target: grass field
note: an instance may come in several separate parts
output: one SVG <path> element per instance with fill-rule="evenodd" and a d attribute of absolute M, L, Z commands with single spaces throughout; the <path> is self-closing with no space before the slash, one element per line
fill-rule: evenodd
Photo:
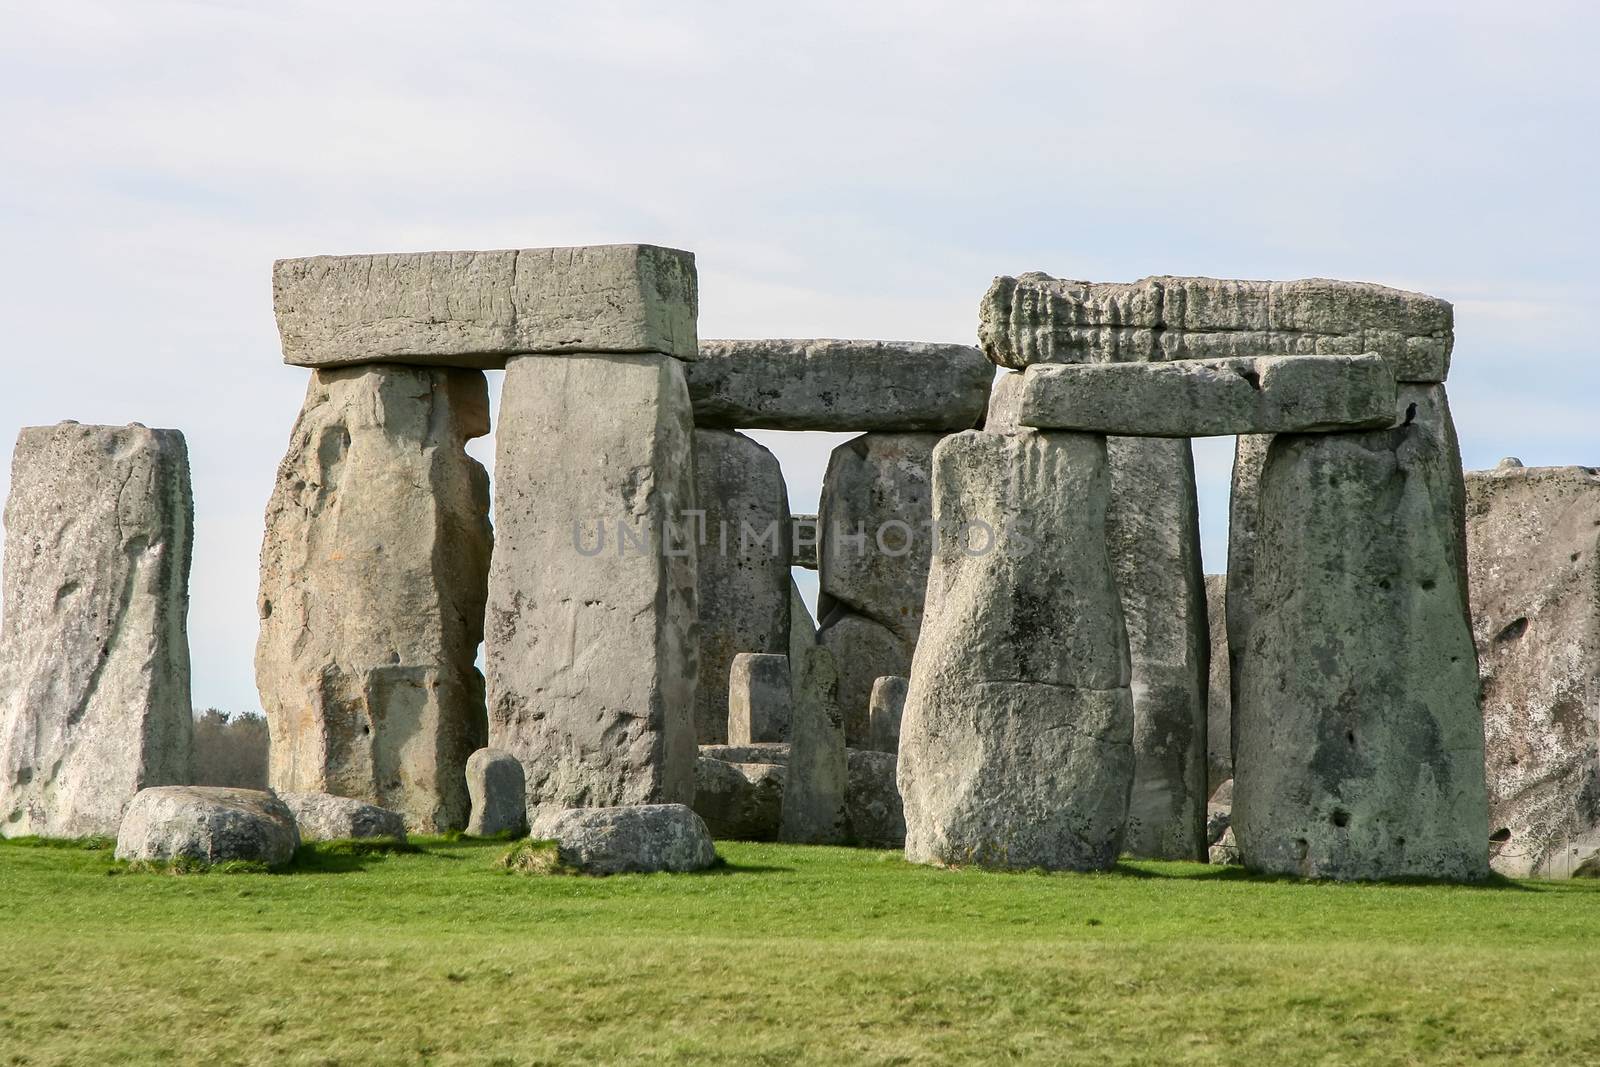
<path fill-rule="evenodd" d="M 701 875 L 594 878 L 510 874 L 494 867 L 505 843 L 427 840 L 418 854 L 361 856 L 306 849 L 289 874 L 139 874 L 118 872 L 107 850 L 0 844 L 0 1063 L 905 1063 L 1579 1063 L 1600 1060 L 1600 883 L 1505 883 L 1485 888 L 1303 884 L 1249 879 L 1236 870 L 1140 862 L 1103 875 L 999 874 L 917 868 L 886 852 L 721 843 L 726 865 Z"/>

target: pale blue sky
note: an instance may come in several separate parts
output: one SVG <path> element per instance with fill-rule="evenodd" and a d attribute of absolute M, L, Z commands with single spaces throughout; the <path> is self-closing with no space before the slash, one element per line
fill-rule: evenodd
<path fill-rule="evenodd" d="M 189 438 L 198 507 L 191 622 L 196 704 L 251 709 L 256 561 L 264 505 L 306 378 L 280 364 L 268 283 L 273 258 L 319 253 L 651 241 L 698 252 L 704 336 L 850 336 L 973 341 L 978 300 L 993 275 L 1031 270 L 1110 281 L 1163 272 L 1280 278 L 1314 275 L 1381 281 L 1454 300 L 1458 338 L 1450 389 L 1469 467 L 1515 453 L 1531 463 L 1600 463 L 1600 364 L 1592 347 L 1600 86 L 1592 53 L 1600 22 L 1590 3 L 1409 3 L 815 3 L 74 3 L 0 6 L 0 311 L 7 375 L 0 397 L 0 436 L 58 419 L 181 427 Z M 1199 450 L 1208 563 L 1222 566 L 1228 448 L 1208 441 Z M 812 506 L 828 443 L 790 438 L 781 448 L 797 510 Z"/>

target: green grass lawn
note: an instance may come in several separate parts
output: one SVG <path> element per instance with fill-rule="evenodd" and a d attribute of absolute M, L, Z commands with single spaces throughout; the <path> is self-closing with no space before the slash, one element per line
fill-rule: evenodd
<path fill-rule="evenodd" d="M 1600 1060 L 1600 884 L 1505 883 L 1485 888 L 1308 884 L 1248 879 L 1237 871 L 1183 864 L 1131 863 L 1108 875 L 1000 874 L 915 868 L 889 852 L 721 843 L 726 866 L 704 874 L 595 878 L 507 873 L 494 867 L 506 844 L 425 839 L 418 854 L 358 857 L 306 850 L 290 874 L 117 874 L 109 851 L 0 844 L 0 1063 L 842 1063 L 1582 1063 Z"/>

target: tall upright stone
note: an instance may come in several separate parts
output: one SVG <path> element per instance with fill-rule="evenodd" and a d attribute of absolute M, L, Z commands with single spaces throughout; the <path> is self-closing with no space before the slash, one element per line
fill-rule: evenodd
<path fill-rule="evenodd" d="M 1508 459 L 1495 469 L 1466 474 L 1468 567 L 1484 706 L 1491 867 L 1505 876 L 1567 876 L 1600 853 L 1600 469 L 1578 466 L 1530 468 Z"/>
<path fill-rule="evenodd" d="M 271 783 L 278 792 L 325 792 L 399 811 L 412 831 L 428 833 L 465 828 L 471 811 L 465 776 L 467 758 L 487 740 L 483 680 L 475 664 L 482 633 L 491 543 L 488 476 L 464 445 L 489 431 L 487 383 L 482 371 L 369 364 L 314 371 L 268 506 L 261 560 L 256 681 L 271 733 Z"/>
<path fill-rule="evenodd" d="M 830 650 L 815 644 L 805 647 L 791 666 L 795 684 L 795 701 L 780 822 L 780 840 L 806 844 L 841 844 L 848 834 L 847 803 L 849 776 L 843 719 L 838 700 L 838 676 Z"/>
<path fill-rule="evenodd" d="M 867 743 L 872 683 L 882 675 L 907 675 L 920 629 L 932 540 L 930 534 L 932 453 L 942 436 L 936 433 L 875 433 L 866 433 L 833 449 L 820 498 L 819 640 L 833 652 L 840 676 L 840 695 L 849 743 L 861 747 Z"/>
<path fill-rule="evenodd" d="M 192 720 L 187 617 L 193 506 L 185 441 L 177 430 L 63 424 L 23 428 L 17 439 L 5 515 L 4 618 L 0 628 L 0 835 L 114 836 L 127 805 L 142 788 L 189 783 L 192 773 Z"/>
<path fill-rule="evenodd" d="M 507 361 L 497 445 L 495 511 L 496 547 L 490 572 L 486 643 L 491 745 L 514 753 L 525 764 L 531 817 L 540 809 L 693 802 L 696 757 L 694 714 L 698 639 L 695 529 L 686 514 L 695 510 L 693 423 L 682 367 L 671 355 L 519 356 Z"/>
<path fill-rule="evenodd" d="M 1273 435 L 1242 435 L 1236 438 L 1231 476 L 1225 606 L 1230 688 L 1230 716 L 1237 705 L 1240 660 L 1244 649 L 1244 637 L 1251 619 L 1251 598 L 1260 512 L 1259 487 Z"/>
<path fill-rule="evenodd" d="M 898 775 L 907 825 L 906 856 L 914 862 L 1024 868 L 1100 869 L 1115 863 L 1121 847 L 1134 771 L 1134 718 L 1127 636 L 1104 535 L 1110 480 L 1103 437 L 1046 431 L 1005 434 L 966 432 L 946 439 L 934 453 L 934 520 L 940 535 L 928 582 L 927 613 L 915 656 L 901 728 Z"/>
<path fill-rule="evenodd" d="M 698 546 L 699 666 L 701 680 L 696 697 L 696 730 L 698 743 L 722 743 L 727 740 L 729 689 L 725 683 L 736 655 L 743 653 L 788 654 L 789 515 L 784 477 L 777 458 L 761 444 L 737 432 L 699 428 L 694 431 L 696 495 L 704 522 Z"/>
<path fill-rule="evenodd" d="M 1357 433 L 1276 436 L 1269 448 L 1260 486 L 1251 611 L 1238 668 L 1232 825 L 1245 865 L 1257 871 L 1341 880 L 1413 877 L 1474 880 L 1487 876 L 1488 829 L 1477 665 L 1468 610 L 1462 465 L 1442 386 L 1402 388 L 1395 428 Z"/>
<path fill-rule="evenodd" d="M 1190 442 L 1185 439 L 1114 437 L 1107 440 L 1110 484 L 1105 536 L 1128 633 L 1134 713 L 1134 777 L 1124 849 L 1138 858 L 1202 860 L 1205 854 L 1205 819 L 1207 799 L 1207 698 L 1210 648 L 1194 469 Z"/>
<path fill-rule="evenodd" d="M 1207 726 L 1208 795 L 1214 794 L 1221 785 L 1232 778 L 1232 698 L 1226 624 L 1226 604 L 1227 574 L 1205 575 L 1210 645 Z"/>

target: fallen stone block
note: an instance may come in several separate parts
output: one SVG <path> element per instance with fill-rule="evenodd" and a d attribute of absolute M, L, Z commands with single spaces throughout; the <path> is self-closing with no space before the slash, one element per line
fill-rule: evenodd
<path fill-rule="evenodd" d="M 1144 437 L 1196 437 L 1285 432 L 1312 432 L 1385 427 L 1392 421 L 1396 386 L 1387 364 L 1377 355 L 1348 356 L 1275 356 L 1154 363 L 1037 365 L 1026 372 L 1017 421 L 1025 426 Z"/>
<path fill-rule="evenodd" d="M 696 359 L 697 279 L 693 253 L 650 245 L 625 244 L 562 248 L 324 256 L 276 261 L 273 273 L 273 300 L 286 364 L 321 367 L 380 362 L 481 369 L 502 368 L 508 357 L 531 353 L 555 354 L 660 352 L 686 360 Z"/>
<path fill-rule="evenodd" d="M 897 783 L 897 757 L 894 753 L 853 749 L 848 752 L 848 782 L 846 811 L 848 839 L 858 845 L 873 848 L 899 849 L 904 847 L 906 829 L 903 809 Z"/>
<path fill-rule="evenodd" d="M 664 872 L 684 873 L 705 869 L 717 861 L 713 840 L 705 822 L 686 805 L 673 803 L 614 807 L 594 807 L 544 811 L 535 821 L 530 835 L 535 839 L 556 841 L 562 863 L 583 873 L 599 875 Z"/>
<path fill-rule="evenodd" d="M 471 815 L 466 831 L 470 836 L 487 837 L 503 834 L 522 836 L 528 832 L 526 781 L 524 769 L 515 756 L 503 750 L 484 748 L 473 753 L 466 763 L 466 782 L 471 804 Z"/>
<path fill-rule="evenodd" d="M 982 349 L 995 364 L 1020 370 L 1034 363 L 1118 363 L 1272 355 L 1350 355 L 1373 352 L 1389 361 L 1396 381 L 1440 383 L 1447 375 L 1453 338 L 1453 310 L 1448 301 L 1368 283 L 1312 279 L 1272 282 L 1160 276 L 1129 283 L 1090 283 L 1030 273 L 1015 277 L 997 277 L 981 302 L 979 336 Z"/>
<path fill-rule="evenodd" d="M 301 841 L 293 813 L 279 797 L 268 791 L 189 786 L 165 786 L 142 789 L 131 801 L 118 831 L 115 855 L 118 860 L 160 862 L 191 861 L 209 865 L 230 861 L 260 862 L 274 868 L 289 863 Z"/>
<path fill-rule="evenodd" d="M 355 799 L 335 796 L 324 793 L 278 793 L 279 798 L 292 813 L 302 842 L 372 838 L 388 838 L 402 841 L 406 840 L 406 826 L 402 814 Z"/>
<path fill-rule="evenodd" d="M 869 733 L 870 748 L 882 752 L 894 753 L 898 751 L 900 727 L 909 681 L 905 676 L 883 676 L 875 680 L 871 691 Z"/>
<path fill-rule="evenodd" d="M 1262 872 L 1339 880 L 1415 878 L 1473 881 L 1487 877 L 1488 829 L 1477 663 L 1467 603 L 1463 484 L 1460 457 L 1442 386 L 1409 386 L 1401 390 L 1396 428 L 1370 432 L 1279 435 L 1272 439 L 1261 478 L 1249 620 L 1236 670 L 1232 828 L 1246 867 Z"/>
<path fill-rule="evenodd" d="M 488 473 L 466 451 L 466 442 L 489 432 L 488 384 L 480 371 L 372 365 L 313 372 L 268 504 L 261 555 L 255 678 L 271 733 L 270 781 L 280 793 L 330 793 L 400 812 L 414 832 L 434 833 L 464 828 L 471 813 L 463 767 L 488 736 L 483 679 L 477 668 L 492 541 Z"/>
<path fill-rule="evenodd" d="M 1467 472 L 1466 534 L 1474 632 L 1482 686 L 1492 868 L 1503 875 L 1567 877 L 1600 851 L 1600 581 L 1600 469 L 1578 466 L 1529 468 L 1511 459 L 1492 470 Z"/>
<path fill-rule="evenodd" d="M 734 656 L 729 674 L 727 743 L 736 746 L 767 742 L 787 741 L 792 717 L 792 696 L 788 654 L 740 653 Z"/>
<path fill-rule="evenodd" d="M 134 795 L 149 786 L 188 783 L 193 773 L 189 650 L 186 624 L 193 523 L 189 468 L 184 438 L 177 430 L 63 424 L 24 428 L 18 435 L 5 514 L 4 618 L 0 628 L 0 835 L 72 837 L 115 834 Z"/>
<path fill-rule="evenodd" d="M 1015 531 L 988 542 L 981 536 L 941 536 L 928 581 L 927 614 L 916 650 L 901 729 L 898 777 L 907 826 L 906 857 L 913 862 L 1010 868 L 1101 869 L 1113 865 L 1120 853 L 1134 771 L 1133 716 L 1128 641 L 1105 541 L 1105 518 L 1110 487 L 1104 439 L 1093 435 L 1037 432 L 1006 434 L 968 432 L 947 438 L 934 453 L 934 518 L 937 529 Z"/>
<path fill-rule="evenodd" d="M 786 768 L 782 765 L 765 763 L 732 763 L 702 756 L 696 764 L 696 791 L 694 809 L 704 820 L 713 838 L 721 840 L 776 841 L 779 837 Z"/>
<path fill-rule="evenodd" d="M 762 764 L 787 765 L 791 744 L 785 743 L 757 743 L 745 745 L 703 745 L 698 748 L 699 756 L 735 764 Z"/>
<path fill-rule="evenodd" d="M 730 691 L 723 683 L 739 653 L 787 654 L 788 646 L 790 568 L 787 494 L 781 466 L 769 450 L 744 435 L 726 431 L 695 429 L 695 493 L 704 526 L 698 533 L 697 569 L 699 625 L 699 684 L 696 696 L 696 733 L 699 744 L 726 741 L 729 723 Z"/>
<path fill-rule="evenodd" d="M 974 427 L 982 419 L 994 371 L 980 351 L 964 345 L 891 341 L 762 339 L 703 341 L 688 380 L 697 426 L 833 432 L 957 430 Z"/>

